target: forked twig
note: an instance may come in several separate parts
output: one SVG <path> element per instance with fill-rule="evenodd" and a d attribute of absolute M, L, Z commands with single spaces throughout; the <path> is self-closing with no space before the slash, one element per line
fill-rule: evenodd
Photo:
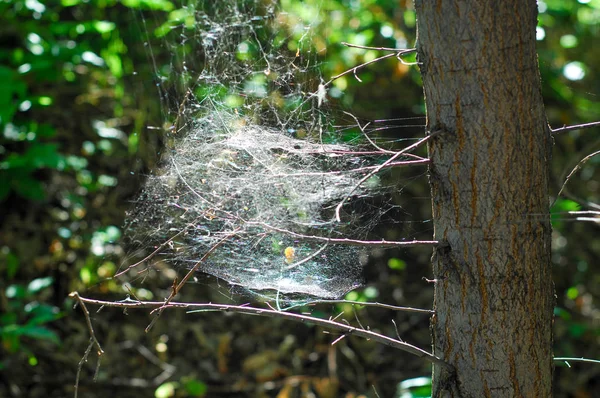
<path fill-rule="evenodd" d="M 362 126 L 357 118 L 352 114 L 348 112 L 344 111 L 343 113 L 351 117 L 352 117 L 362 133 L 372 146 L 383 153 L 396 153 L 393 151 L 387 150 L 380 147 L 372 140 L 371 139 L 366 132 L 365 129 L 368 125 Z"/>
<path fill-rule="evenodd" d="M 96 347 L 96 351 L 98 359 L 94 375 L 94 379 L 96 379 L 99 370 L 101 357 L 105 353 L 96 337 L 91 320 L 89 312 L 85 304 L 85 300 L 76 292 L 72 292 L 68 296 L 76 300 L 76 305 L 80 306 L 85 317 L 88 330 L 90 334 L 90 342 L 83 356 L 78 365 L 74 389 L 74 397 L 77 398 L 81 371 L 84 363 L 86 362 L 93 347 Z"/>

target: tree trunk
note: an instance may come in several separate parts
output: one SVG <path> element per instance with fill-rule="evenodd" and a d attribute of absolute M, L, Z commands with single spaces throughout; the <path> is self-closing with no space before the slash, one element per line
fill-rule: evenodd
<path fill-rule="evenodd" d="M 520 1 L 466 0 L 416 0 L 418 39 L 418 53 L 426 101 L 428 130 L 442 133 L 428 142 L 435 237 L 440 243 L 432 258 L 435 281 L 434 316 L 431 324 L 434 354 L 456 367 L 453 375 L 436 365 L 433 371 L 433 397 L 550 397 L 552 393 L 552 319 L 554 298 L 551 274 L 551 228 L 549 217 L 548 182 L 552 140 L 544 111 L 535 46 L 537 7 L 535 0 Z"/>

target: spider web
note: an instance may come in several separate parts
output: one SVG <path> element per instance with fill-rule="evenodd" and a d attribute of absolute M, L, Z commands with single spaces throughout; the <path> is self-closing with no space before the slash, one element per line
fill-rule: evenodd
<path fill-rule="evenodd" d="M 343 132 L 334 128 L 324 102 L 326 94 L 318 69 L 320 54 L 312 42 L 310 22 L 272 2 L 231 1 L 225 2 L 202 1 L 171 12 L 170 19 L 154 33 L 162 37 L 172 57 L 167 67 L 155 67 L 166 118 L 171 124 L 159 168 L 150 175 L 128 218 L 126 231 L 134 245 L 152 249 L 176 265 L 199 270 L 251 291 L 266 294 L 273 291 L 280 300 L 305 300 L 310 297 L 337 298 L 362 284 L 361 272 L 366 251 L 358 246 L 332 243 L 328 238 L 364 239 L 382 216 L 394 206 L 384 195 L 395 187 L 386 186 L 378 175 L 362 180 L 389 157 L 389 153 L 366 147 L 367 142 L 343 140 Z M 336 222 L 335 207 L 343 202 L 341 222 Z M 160 63 L 151 52 L 152 62 Z"/>

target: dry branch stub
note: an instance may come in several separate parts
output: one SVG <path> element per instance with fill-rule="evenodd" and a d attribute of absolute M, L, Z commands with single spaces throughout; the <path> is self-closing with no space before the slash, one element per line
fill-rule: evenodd
<path fill-rule="evenodd" d="M 319 55 L 311 43 L 310 21 L 295 20 L 272 3 L 251 6 L 228 2 L 203 5 L 187 9 L 195 24 L 172 25 L 165 40 L 182 40 L 182 48 L 175 51 L 170 74 L 158 85 L 168 108 L 171 102 L 171 128 L 159 168 L 151 174 L 129 217 L 127 231 L 133 244 L 162 256 L 177 265 L 190 269 L 208 252 L 212 253 L 197 269 L 253 292 L 275 292 L 280 300 L 291 301 L 315 298 L 336 299 L 362 284 L 362 259 L 367 258 L 368 248 L 340 243 L 346 238 L 357 240 L 372 238 L 369 234 L 382 216 L 396 205 L 384 195 L 398 188 L 382 181 L 381 174 L 387 170 L 380 166 L 392 155 L 380 149 L 342 139 L 330 121 L 321 95 L 316 95 L 323 80 L 318 74 Z M 334 215 L 339 202 L 344 202 L 339 222 Z M 291 52 L 288 45 L 292 37 L 297 48 Z M 394 160 L 415 160 L 407 154 Z M 300 26 L 303 32 L 300 38 L 293 36 Z M 177 100 L 172 98 L 172 92 L 180 93 Z M 335 240 L 305 239 L 301 236 Z"/>

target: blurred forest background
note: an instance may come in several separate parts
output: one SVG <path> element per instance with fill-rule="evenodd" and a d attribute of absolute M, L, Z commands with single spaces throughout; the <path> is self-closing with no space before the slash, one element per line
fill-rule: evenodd
<path fill-rule="evenodd" d="M 0 5 L 0 397 L 72 397 L 78 366 L 90 339 L 82 313 L 67 296 L 72 290 L 98 299 L 125 300 L 130 290 L 140 299 L 161 300 L 168 295 L 175 271 L 164 261 L 143 281 L 128 285 L 110 277 L 133 257 L 123 233 L 124 219 L 147 175 L 157 164 L 175 106 L 183 100 L 176 90 L 160 94 L 156 84 L 172 73 L 172 59 L 183 44 L 166 36 L 173 27 L 187 24 L 182 4 L 166 0 L 3 0 Z M 151 318 L 148 312 L 90 308 L 96 333 L 105 351 L 95 383 L 95 355 L 82 367 L 79 393 L 82 397 L 303 396 L 335 397 L 380 396 L 420 396 L 415 388 L 396 392 L 398 383 L 426 385 L 430 370 L 428 363 L 370 342 L 348 337 L 332 347 L 333 336 L 317 328 L 233 314 L 166 312 L 148 334 L 143 331 Z M 553 260 L 556 289 L 555 356 L 600 358 L 600 218 L 578 222 L 562 212 L 580 210 L 600 210 L 600 156 L 592 157 L 573 178 L 561 198 L 555 198 L 567 174 L 585 156 L 600 149 L 599 128 L 556 134 L 553 167 Z M 538 50 L 548 120 L 552 128 L 600 120 L 600 0 L 539 0 Z M 415 15 L 411 0 L 281 0 L 290 25 L 309 18 L 315 47 L 319 49 L 320 70 L 325 79 L 380 56 L 379 52 L 347 48 L 342 42 L 375 47 L 412 47 L 415 39 Z M 362 69 L 357 80 L 352 74 L 336 80 L 330 90 L 328 106 L 347 110 L 363 120 L 424 116 L 419 70 L 391 58 Z M 430 248 L 374 250 L 365 271 L 366 286 L 348 294 L 347 299 L 431 308 L 433 287 L 421 278 L 430 276 Z M 363 324 L 394 337 L 393 318 L 403 339 L 427 350 L 430 344 L 427 316 L 362 307 L 356 310 Z M 555 392 L 557 397 L 592 397 L 600 388 L 600 365 L 581 363 L 556 363 Z M 430 213 L 429 190 L 425 176 L 406 184 L 397 205 L 413 220 L 426 220 Z M 229 294 L 225 283 L 208 279 L 183 289 L 179 301 L 245 303 L 249 298 Z M 326 318 L 343 310 L 349 321 L 354 322 L 353 312 L 342 305 L 311 307 L 312 314 Z M 395 139 L 423 136 L 423 126 L 394 130 Z M 304 31 L 290 26 L 289 53 L 294 54 L 293 40 L 301 40 Z M 378 233 L 389 239 L 400 239 L 398 232 L 384 226 Z"/>

